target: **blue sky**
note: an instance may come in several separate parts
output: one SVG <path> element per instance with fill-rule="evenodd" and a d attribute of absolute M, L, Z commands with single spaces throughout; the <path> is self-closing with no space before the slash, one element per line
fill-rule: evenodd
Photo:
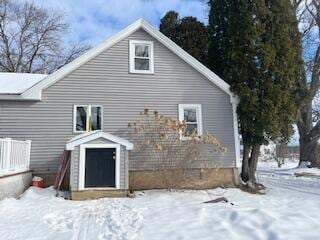
<path fill-rule="evenodd" d="M 79 41 L 83 41 L 91 45 L 94 45 L 104 40 L 125 27 L 137 19 L 142 17 L 154 25 L 159 26 L 160 20 L 168 10 L 175 10 L 182 16 L 187 16 L 191 15 L 196 17 L 207 24 L 207 7 L 206 0 L 32 0 L 38 5 L 48 8 L 53 8 L 62 10 L 65 14 L 67 23 L 70 23 L 70 32 L 65 36 L 67 37 L 66 41 L 71 41 L 75 42 Z"/>

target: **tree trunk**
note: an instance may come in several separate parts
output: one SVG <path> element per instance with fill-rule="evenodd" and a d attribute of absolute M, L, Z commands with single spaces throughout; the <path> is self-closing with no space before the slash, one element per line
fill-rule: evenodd
<path fill-rule="evenodd" d="M 303 162 L 310 162 L 312 167 L 320 167 L 320 145 L 318 142 L 320 138 L 320 125 L 319 121 L 314 127 L 312 121 L 312 103 L 308 103 L 301 107 L 300 111 L 301 115 L 300 119 L 297 124 L 299 132 L 300 154 L 299 165 Z"/>
<path fill-rule="evenodd" d="M 256 144 L 254 145 L 253 145 L 252 149 L 249 164 L 250 162 L 250 174 L 251 178 L 250 181 L 255 184 L 257 183 L 256 177 L 256 173 L 257 165 L 260 149 L 261 144 Z"/>
<path fill-rule="evenodd" d="M 242 169 L 241 174 L 241 178 L 243 182 L 248 182 L 250 179 L 250 172 L 249 159 L 249 155 L 251 150 L 251 146 L 247 145 L 248 144 L 243 143 L 244 145 L 243 154 Z"/>
<path fill-rule="evenodd" d="M 248 147 L 245 143 L 244 145 L 243 159 L 241 177 L 242 181 L 246 183 L 250 183 L 254 184 L 257 183 L 256 178 L 256 171 L 259 154 L 261 144 L 254 144 L 251 148 L 250 144 Z"/>
<path fill-rule="evenodd" d="M 309 140 L 308 136 L 301 136 L 300 134 L 300 157 L 299 164 L 300 164 L 303 162 L 309 162 L 311 163 L 311 167 L 320 167 L 320 146 L 318 142 L 319 140 L 319 138 Z"/>

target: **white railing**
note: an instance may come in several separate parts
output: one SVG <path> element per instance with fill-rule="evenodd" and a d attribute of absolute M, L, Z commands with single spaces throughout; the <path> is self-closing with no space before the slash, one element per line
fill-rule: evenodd
<path fill-rule="evenodd" d="M 2 138 L 4 139 L 0 139 L 0 176 L 2 176 L 16 173 L 29 170 L 30 160 L 31 140 L 23 141 L 14 140 L 10 138 Z"/>

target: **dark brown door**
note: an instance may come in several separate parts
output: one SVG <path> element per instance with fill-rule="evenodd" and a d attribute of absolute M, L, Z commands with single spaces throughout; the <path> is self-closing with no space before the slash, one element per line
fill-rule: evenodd
<path fill-rule="evenodd" d="M 86 148 L 85 165 L 85 187 L 115 187 L 115 170 L 116 148 Z"/>

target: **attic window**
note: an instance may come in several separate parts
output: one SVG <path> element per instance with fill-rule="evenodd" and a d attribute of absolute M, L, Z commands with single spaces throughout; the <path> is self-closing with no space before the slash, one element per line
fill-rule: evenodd
<path fill-rule="evenodd" d="M 153 49 L 153 42 L 151 41 L 129 40 L 130 50 L 130 72 L 133 73 L 151 74 L 154 73 Z"/>

